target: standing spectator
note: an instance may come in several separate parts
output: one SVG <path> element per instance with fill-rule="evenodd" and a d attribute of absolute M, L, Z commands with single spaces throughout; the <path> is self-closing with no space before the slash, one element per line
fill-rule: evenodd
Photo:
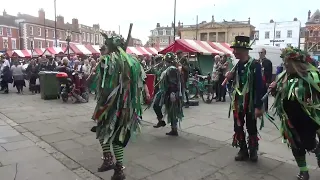
<path fill-rule="evenodd" d="M 1 66 L 1 90 L 5 91 L 4 92 L 4 94 L 8 94 L 9 92 L 8 84 L 11 83 L 12 83 L 12 74 L 10 68 L 10 63 L 8 59 L 6 58 L 5 57 Z"/>
<path fill-rule="evenodd" d="M 56 62 L 55 62 L 53 57 L 50 57 L 46 64 L 46 70 L 49 71 L 54 71 L 56 67 Z"/>
<path fill-rule="evenodd" d="M 13 77 L 13 87 L 17 87 L 16 88 L 18 92 L 17 92 L 18 94 L 23 93 L 23 88 L 25 85 L 24 75 L 22 66 L 19 62 L 19 60 L 15 60 L 17 61 L 14 61 L 14 65 L 11 68 L 12 73 Z"/>
<path fill-rule="evenodd" d="M 39 70 L 40 72 L 39 66 L 36 62 L 36 60 L 31 60 L 31 61 L 26 71 L 29 77 L 30 77 L 29 84 L 29 89 L 33 94 L 37 91 L 36 87 L 36 83 L 38 76 Z"/>
<path fill-rule="evenodd" d="M 222 82 L 224 81 L 226 72 L 228 71 L 228 66 L 227 57 L 226 55 L 222 55 L 222 60 L 221 58 L 219 65 L 218 63 L 217 73 L 218 77 L 217 86 L 217 94 L 216 101 L 218 102 L 220 101 L 225 102 L 226 91 L 226 87 L 224 86 L 222 86 Z"/>
<path fill-rule="evenodd" d="M 213 98 L 217 98 L 218 86 L 218 78 L 217 69 L 219 65 L 220 61 L 220 56 L 218 55 L 217 54 L 214 58 L 213 66 L 212 75 L 211 79 L 212 79 L 214 85 L 214 89 L 213 89 L 215 93 L 215 97 Z"/>
<path fill-rule="evenodd" d="M 272 62 L 268 59 L 266 57 L 266 51 L 263 47 L 259 53 L 259 56 L 262 68 L 262 72 L 263 86 L 263 94 L 267 93 L 268 89 L 269 86 L 272 81 L 272 73 L 273 69 Z M 268 111 L 268 99 L 267 97 L 264 103 L 264 107 L 266 112 Z"/>

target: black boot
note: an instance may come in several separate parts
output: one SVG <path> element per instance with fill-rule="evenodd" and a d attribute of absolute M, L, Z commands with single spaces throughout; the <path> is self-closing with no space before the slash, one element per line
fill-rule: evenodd
<path fill-rule="evenodd" d="M 122 180 L 126 179 L 125 175 L 123 171 L 123 167 L 121 163 L 116 163 L 114 170 L 114 173 L 112 177 L 111 176 L 111 180 Z"/>
<path fill-rule="evenodd" d="M 157 124 L 152 127 L 156 128 L 165 127 L 166 125 L 165 121 L 161 120 L 159 120 Z"/>
<path fill-rule="evenodd" d="M 235 161 L 247 161 L 249 158 L 248 149 L 245 141 L 241 143 L 239 152 L 238 153 L 235 157 Z"/>
<path fill-rule="evenodd" d="M 257 162 L 258 160 L 258 137 L 256 136 L 251 136 L 250 135 L 248 144 L 249 146 L 249 152 L 250 160 L 253 162 Z"/>
<path fill-rule="evenodd" d="M 299 171 L 301 172 L 297 175 L 297 179 L 300 180 L 309 180 L 310 178 L 308 171 Z"/>
<path fill-rule="evenodd" d="M 178 136 L 178 133 L 177 128 L 171 128 L 171 131 L 167 133 L 166 134 L 166 135 L 171 136 Z"/>
<path fill-rule="evenodd" d="M 103 172 L 108 171 L 115 168 L 115 165 L 113 161 L 113 157 L 111 153 L 112 152 L 105 152 L 107 153 L 103 153 L 103 163 L 99 169 L 98 167 L 98 172 Z"/>

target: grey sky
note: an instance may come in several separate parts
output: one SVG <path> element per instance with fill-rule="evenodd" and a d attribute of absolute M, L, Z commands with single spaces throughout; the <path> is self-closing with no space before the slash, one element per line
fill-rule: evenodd
<path fill-rule="evenodd" d="M 117 0 L 113 1 L 105 0 L 86 0 L 82 1 L 76 0 L 57 0 L 57 15 L 64 15 L 65 21 L 71 22 L 71 18 L 78 17 L 79 23 L 89 25 L 99 23 L 101 27 L 106 30 L 114 30 L 118 32 L 119 24 L 121 33 L 126 36 L 130 21 L 134 24 L 132 33 L 133 37 L 139 38 L 145 43 L 150 35 L 150 30 L 154 28 L 158 21 L 162 25 L 170 25 L 173 20 L 173 10 L 174 0 Z M 247 20 L 250 16 L 252 24 L 256 26 L 261 22 L 267 22 L 271 19 L 278 21 L 291 21 L 295 16 L 304 24 L 306 20 L 308 10 L 315 11 L 319 6 L 318 0 L 298 0 L 294 1 L 290 0 L 270 0 L 266 1 L 242 0 L 177 0 L 177 22 L 180 21 L 187 25 L 196 23 L 196 16 L 199 15 L 199 22 L 204 21 L 210 21 L 213 14 L 216 21 L 229 20 L 235 19 L 238 20 Z M 43 8 L 46 12 L 46 17 L 53 20 L 54 18 L 54 0 L 11 0 L 1 4 L 1 8 L 6 9 L 7 13 L 15 15 L 19 12 L 37 16 L 38 9 Z"/>

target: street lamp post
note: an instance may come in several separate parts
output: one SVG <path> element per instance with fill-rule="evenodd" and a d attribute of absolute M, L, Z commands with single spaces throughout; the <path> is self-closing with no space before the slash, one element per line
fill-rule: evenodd
<path fill-rule="evenodd" d="M 176 0 L 174 0 L 174 25 L 173 29 L 174 27 L 173 31 L 174 30 L 173 34 L 174 40 L 175 42 L 176 30 Z"/>
<path fill-rule="evenodd" d="M 30 40 L 31 54 L 31 58 L 33 58 L 34 44 L 34 39 L 35 38 L 31 37 L 28 39 Z"/>
<path fill-rule="evenodd" d="M 69 30 L 67 30 L 66 33 L 67 48 L 67 54 L 69 60 L 70 58 L 70 47 L 71 35 L 71 31 Z"/>

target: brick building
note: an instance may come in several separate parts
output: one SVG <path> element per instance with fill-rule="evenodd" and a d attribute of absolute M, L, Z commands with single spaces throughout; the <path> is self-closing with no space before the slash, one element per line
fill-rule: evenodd
<path fill-rule="evenodd" d="M 306 23 L 305 32 L 305 44 L 304 48 L 309 51 L 312 52 L 313 55 L 318 56 L 320 57 L 320 12 L 318 8 L 311 16 L 311 11 L 308 12 L 308 19 Z"/>
<path fill-rule="evenodd" d="M 56 17 L 56 31 L 55 28 L 55 21 L 47 19 L 45 12 L 42 8 L 38 12 L 38 16 L 32 16 L 27 14 L 23 14 L 19 13 L 17 16 L 13 16 L 9 15 L 4 11 L 2 16 L 0 16 L 0 51 L 6 49 L 10 50 L 13 49 L 31 49 L 32 44 L 34 48 L 43 48 L 56 46 L 56 38 L 57 40 L 57 46 L 63 47 L 67 47 L 67 36 L 69 31 L 71 35 L 70 37 L 71 41 L 70 43 L 77 44 L 84 44 L 101 45 L 103 42 L 103 38 L 100 33 L 101 32 L 108 34 L 114 33 L 116 32 L 107 31 L 100 29 L 100 24 L 95 24 L 91 27 L 86 25 L 80 24 L 77 18 L 73 18 L 71 23 L 65 22 L 64 17 L 60 15 Z M 8 44 L 7 48 L 4 47 L 4 44 Z M 7 43 L 2 43 L 6 41 Z"/>
<path fill-rule="evenodd" d="M 15 17 L 13 16 L 8 15 L 4 9 L 2 17 L 0 14 L 0 51 L 4 52 L 6 50 L 14 49 L 18 49 L 20 48 L 19 43 L 19 28 L 16 26 L 15 21 Z"/>

